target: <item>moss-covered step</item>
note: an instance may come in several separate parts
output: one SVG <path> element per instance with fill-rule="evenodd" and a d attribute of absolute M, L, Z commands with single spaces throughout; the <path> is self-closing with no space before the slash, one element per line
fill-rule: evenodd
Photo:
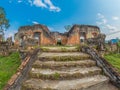
<path fill-rule="evenodd" d="M 54 69 L 58 70 L 72 67 L 80 67 L 78 68 L 87 67 L 91 67 L 96 65 L 96 62 L 93 60 L 87 60 L 73 61 L 66 61 L 68 62 L 62 61 L 56 61 L 58 62 L 54 61 L 47 61 L 43 62 L 45 61 L 36 60 L 32 67 L 35 68 L 47 68 Z"/>
<path fill-rule="evenodd" d="M 84 53 L 78 52 L 68 52 L 70 53 L 66 52 L 60 52 L 54 53 L 56 52 L 52 53 L 54 52 L 44 52 L 41 54 L 40 52 L 38 55 L 39 60 L 44 61 L 48 61 L 52 60 L 57 61 L 73 61 L 82 60 L 89 59 L 92 57 L 89 55 Z"/>
<path fill-rule="evenodd" d="M 89 76 L 97 75 L 100 74 L 101 70 L 100 68 L 96 67 L 83 68 L 79 68 L 73 67 L 71 68 L 59 70 L 45 69 L 36 68 L 32 68 L 30 72 L 30 78 L 34 78 L 45 79 L 58 80 L 73 79 L 77 78 L 81 78 Z"/>
<path fill-rule="evenodd" d="M 116 87 L 111 86 L 107 84 L 109 80 L 106 76 L 99 75 L 95 75 L 97 76 L 88 77 L 80 79 L 68 80 L 48 80 L 34 79 L 30 79 L 23 83 L 22 90 L 118 90 L 114 88 Z"/>
<path fill-rule="evenodd" d="M 47 47 L 43 46 L 45 47 L 41 47 L 41 50 L 44 52 L 75 52 L 80 50 L 80 47 L 76 46 L 69 47 L 61 46 L 56 47 L 58 46 L 54 47 L 48 47 L 50 46 Z"/>

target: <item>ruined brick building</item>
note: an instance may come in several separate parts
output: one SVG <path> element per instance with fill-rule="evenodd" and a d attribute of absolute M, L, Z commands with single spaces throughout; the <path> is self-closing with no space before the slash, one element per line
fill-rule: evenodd
<path fill-rule="evenodd" d="M 55 45 L 59 44 L 66 45 L 78 45 L 84 42 L 88 39 L 90 38 L 94 38 L 96 37 L 100 34 L 100 30 L 99 27 L 95 26 L 87 25 L 73 25 L 73 27 L 68 31 L 70 32 L 61 33 L 57 32 L 53 32 L 49 31 L 49 28 L 48 30 L 47 26 L 42 25 L 38 24 L 37 25 L 29 26 L 23 26 L 19 28 L 18 33 L 16 33 L 14 39 L 15 37 L 15 44 L 21 45 L 20 44 L 23 42 L 21 41 L 26 41 L 30 44 L 35 45 Z"/>

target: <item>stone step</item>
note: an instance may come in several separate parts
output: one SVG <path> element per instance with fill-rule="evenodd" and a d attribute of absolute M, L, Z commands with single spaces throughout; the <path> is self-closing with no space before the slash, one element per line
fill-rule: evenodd
<path fill-rule="evenodd" d="M 60 61 L 69 61 L 82 60 L 89 59 L 92 57 L 89 55 L 84 53 L 78 52 L 68 52 L 70 53 L 66 52 L 61 52 L 63 53 L 59 52 L 55 53 L 56 52 L 42 52 L 44 53 L 39 53 L 38 56 L 39 60 L 45 61 L 49 60 Z"/>
<path fill-rule="evenodd" d="M 64 68 L 77 67 L 81 68 L 84 67 L 91 67 L 96 65 L 96 62 L 92 60 L 88 60 L 74 61 L 66 61 L 68 62 L 62 61 L 56 61 L 58 62 L 54 61 L 47 61 L 43 62 L 45 61 L 36 60 L 32 67 L 35 68 L 47 68 L 59 70 L 63 68 L 66 69 Z"/>
<path fill-rule="evenodd" d="M 44 79 L 59 80 L 66 80 L 64 79 L 68 80 L 67 79 L 71 80 L 69 79 L 81 78 L 89 76 L 97 75 L 101 73 L 101 69 L 97 67 L 82 68 L 76 68 L 73 67 L 71 68 L 59 70 L 45 69 L 36 68 L 32 68 L 30 72 L 30 78 L 37 78 L 42 79 L 46 80 Z"/>
<path fill-rule="evenodd" d="M 79 47 L 74 47 L 76 46 L 72 47 L 65 47 L 61 46 L 63 47 L 41 47 L 41 50 L 44 52 L 75 52 L 80 50 Z"/>
<path fill-rule="evenodd" d="M 107 84 L 109 80 L 107 77 L 100 75 L 95 75 L 97 76 L 88 77 L 80 79 L 68 80 L 48 80 L 34 79 L 30 79 L 23 83 L 22 90 L 117 90 L 115 89 L 111 89 L 111 87 L 108 87 Z"/>

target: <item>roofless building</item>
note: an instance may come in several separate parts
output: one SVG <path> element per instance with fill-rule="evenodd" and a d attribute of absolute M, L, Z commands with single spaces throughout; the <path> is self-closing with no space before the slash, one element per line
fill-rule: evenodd
<path fill-rule="evenodd" d="M 19 28 L 18 33 L 16 33 L 14 39 L 15 37 L 15 44 L 21 45 L 20 44 L 24 41 L 28 41 L 30 44 L 35 45 L 55 45 L 59 44 L 66 45 L 78 45 L 85 42 L 88 39 L 92 38 L 96 38 L 100 33 L 100 28 L 96 26 L 88 25 L 73 25 L 73 27 L 67 32 L 63 33 L 55 32 L 51 32 L 47 27 L 47 26 L 42 25 L 38 24 L 37 25 L 29 26 L 23 26 Z"/>

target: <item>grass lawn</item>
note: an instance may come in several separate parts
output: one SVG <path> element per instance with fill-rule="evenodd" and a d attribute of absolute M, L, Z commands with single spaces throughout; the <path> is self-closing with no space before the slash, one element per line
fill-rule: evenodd
<path fill-rule="evenodd" d="M 107 61 L 108 59 L 108 62 L 112 64 L 119 72 L 120 74 L 120 54 L 109 54 L 104 56 Z"/>
<path fill-rule="evenodd" d="M 20 64 L 20 59 L 19 54 L 20 53 L 17 52 L 13 53 L 9 56 L 6 57 L 0 56 L 0 90 L 2 90 L 5 85 L 7 82 L 16 71 Z"/>

